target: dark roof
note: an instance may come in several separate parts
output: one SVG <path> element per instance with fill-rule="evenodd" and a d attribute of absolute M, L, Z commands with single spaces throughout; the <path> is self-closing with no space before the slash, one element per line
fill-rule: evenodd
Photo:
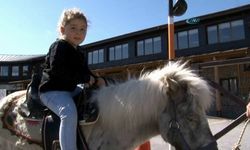
<path fill-rule="evenodd" d="M 14 55 L 0 54 L 0 62 L 16 62 L 20 61 L 18 62 L 23 61 L 32 61 L 37 60 L 44 59 L 45 55 L 44 54 L 42 55 Z"/>

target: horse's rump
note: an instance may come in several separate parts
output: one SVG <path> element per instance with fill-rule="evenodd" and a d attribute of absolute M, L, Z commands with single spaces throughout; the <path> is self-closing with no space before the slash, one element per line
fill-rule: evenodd
<path fill-rule="evenodd" d="M 13 137 L 14 136 L 15 136 L 20 139 L 20 140 L 25 139 L 30 143 L 34 143 L 40 145 L 41 145 L 41 132 L 42 120 L 22 117 L 18 112 L 18 107 L 25 101 L 26 95 L 26 91 L 20 91 L 11 94 L 3 99 L 2 100 L 0 105 L 1 119 L 2 123 L 2 127 L 7 129 L 8 130 L 9 130 Z"/>

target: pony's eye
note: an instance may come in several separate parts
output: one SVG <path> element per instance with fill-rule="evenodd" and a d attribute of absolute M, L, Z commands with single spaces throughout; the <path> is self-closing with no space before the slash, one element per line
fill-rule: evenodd
<path fill-rule="evenodd" d="M 195 121 L 193 120 L 195 119 L 191 117 L 187 117 L 187 120 L 191 122 Z"/>
<path fill-rule="evenodd" d="M 191 122 L 195 122 L 198 121 L 198 117 L 197 116 L 193 114 L 189 114 L 187 118 L 187 120 Z"/>

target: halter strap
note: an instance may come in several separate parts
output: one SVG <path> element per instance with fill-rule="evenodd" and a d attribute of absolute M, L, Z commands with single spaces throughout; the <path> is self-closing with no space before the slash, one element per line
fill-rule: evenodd
<path fill-rule="evenodd" d="M 181 140 L 182 145 L 184 145 L 184 149 L 182 150 L 190 150 L 190 148 L 183 135 L 181 131 L 180 130 L 180 126 L 176 116 L 176 106 L 175 101 L 171 99 L 170 101 L 173 106 L 173 117 L 169 122 L 169 132 L 172 132 L 174 136 L 175 135 L 180 135 L 178 136 L 182 139 Z"/>
<path fill-rule="evenodd" d="M 179 136 L 181 140 L 181 144 L 185 147 L 184 148 L 183 150 L 191 150 L 191 149 L 189 145 L 185 139 L 180 129 L 180 126 L 177 119 L 176 114 L 177 114 L 176 111 L 176 105 L 174 100 L 170 99 L 170 101 L 173 106 L 173 117 L 169 122 L 169 132 L 173 134 L 174 135 Z M 208 144 L 202 147 L 198 148 L 198 150 L 212 150 L 217 149 L 217 143 L 215 139 L 213 140 Z"/>

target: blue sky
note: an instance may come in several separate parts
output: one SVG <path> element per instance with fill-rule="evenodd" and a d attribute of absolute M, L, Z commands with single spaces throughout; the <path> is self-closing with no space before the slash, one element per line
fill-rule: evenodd
<path fill-rule="evenodd" d="M 86 44 L 121 35 L 165 24 L 167 24 L 168 8 L 168 0 L 0 0 L 1 5 L 0 6 L 0 54 L 14 54 L 23 55 L 46 54 L 51 43 L 56 39 L 58 34 L 56 28 L 59 16 L 64 9 L 75 7 L 80 8 L 88 18 L 89 22 L 89 27 L 86 39 L 82 44 Z M 186 0 L 188 4 L 188 9 L 184 15 L 180 17 L 175 17 L 174 21 L 182 20 L 227 9 L 249 4 L 250 4 L 250 0 Z"/>

